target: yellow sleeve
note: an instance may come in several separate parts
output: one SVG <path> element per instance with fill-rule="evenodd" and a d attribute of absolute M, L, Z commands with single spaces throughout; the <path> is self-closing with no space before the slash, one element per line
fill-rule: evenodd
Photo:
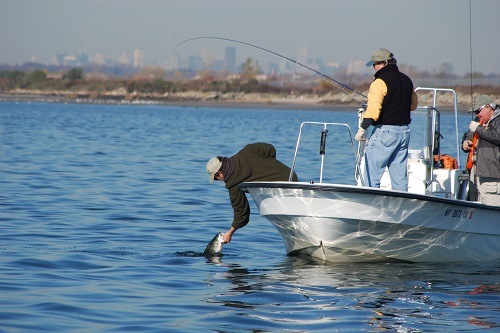
<path fill-rule="evenodd" d="M 410 109 L 412 111 L 416 109 L 418 105 L 418 99 L 417 95 L 415 91 L 413 91 L 412 95 L 412 99 Z"/>
<path fill-rule="evenodd" d="M 362 118 L 370 118 L 377 122 L 382 108 L 382 103 L 384 98 L 387 94 L 387 87 L 384 81 L 380 79 L 375 79 L 371 84 L 369 89 L 368 96 L 367 108 Z"/>

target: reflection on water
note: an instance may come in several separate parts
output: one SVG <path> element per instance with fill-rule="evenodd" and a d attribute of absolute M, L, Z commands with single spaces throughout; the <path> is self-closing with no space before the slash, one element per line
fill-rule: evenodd
<path fill-rule="evenodd" d="M 279 323 L 276 327 L 291 325 L 297 330 L 367 331 L 389 330 L 410 332 L 447 331 L 451 327 L 457 328 L 460 322 L 464 330 L 477 330 L 478 326 L 488 328 L 499 327 L 497 316 L 498 308 L 490 307 L 491 297 L 497 297 L 500 287 L 496 278 L 492 276 L 485 279 L 483 273 L 489 274 L 489 268 L 476 265 L 477 272 L 470 274 L 470 267 L 466 268 L 461 264 L 453 265 L 424 265 L 403 263 L 377 264 L 333 264 L 308 257 L 290 257 L 274 267 L 261 270 L 250 270 L 239 265 L 228 265 L 224 276 L 232 285 L 225 293 L 207 301 L 238 309 L 253 309 L 250 313 L 246 312 L 237 314 L 245 317 L 258 327 L 270 322 Z M 442 280 L 443 269 L 449 275 L 446 281 Z"/>

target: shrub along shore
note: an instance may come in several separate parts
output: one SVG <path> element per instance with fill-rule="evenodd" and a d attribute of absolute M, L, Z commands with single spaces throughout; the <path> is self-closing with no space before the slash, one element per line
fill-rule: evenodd
<path fill-rule="evenodd" d="M 208 105 L 222 107 L 260 107 L 313 108 L 332 109 L 341 106 L 357 107 L 366 102 L 369 87 L 369 82 L 362 81 L 352 88 L 359 94 L 346 92 L 325 81 L 309 80 L 305 77 L 301 80 L 281 81 L 278 85 L 276 80 L 257 81 L 254 73 L 243 72 L 238 79 L 225 80 L 208 75 L 193 79 L 183 79 L 165 80 L 162 73 L 146 72 L 132 79 L 119 78 L 109 79 L 86 78 L 81 68 L 73 68 L 60 77 L 49 76 L 47 72 L 42 70 L 26 71 L 0 71 L 0 100 L 89 103 L 142 104 L 199 105 Z M 460 110 L 468 110 L 475 95 L 486 94 L 500 102 L 500 93 L 497 86 L 460 86 L 450 87 L 456 91 Z M 438 96 L 437 104 L 439 108 L 450 108 L 453 104 L 453 94 L 443 94 Z M 420 92 L 419 97 L 419 105 L 433 105 L 433 92 Z"/>
<path fill-rule="evenodd" d="M 0 92 L 0 101 L 31 101 L 54 102 L 89 103 L 136 104 L 159 104 L 184 106 L 195 105 L 204 105 L 222 107 L 262 107 L 266 108 L 281 107 L 307 109 L 330 109 L 341 106 L 358 107 L 366 100 L 356 94 L 349 94 L 342 91 L 319 94 L 306 92 L 298 93 L 269 93 L 247 92 L 233 92 L 223 93 L 215 91 L 190 91 L 159 93 L 139 92 L 128 92 L 124 89 L 118 89 L 101 93 L 83 90 L 61 90 L 23 89 L 18 88 L 5 92 Z M 469 87 L 455 87 L 460 110 L 465 112 L 469 109 L 472 99 Z M 494 100 L 500 101 L 500 94 L 491 87 L 475 87 L 473 96 L 483 93 L 491 95 Z M 453 105 L 453 94 L 443 94 L 438 100 L 438 106 L 448 108 Z M 433 105 L 432 93 L 422 92 L 419 96 L 419 105 Z M 367 96 L 367 91 L 360 91 L 363 95 Z"/>

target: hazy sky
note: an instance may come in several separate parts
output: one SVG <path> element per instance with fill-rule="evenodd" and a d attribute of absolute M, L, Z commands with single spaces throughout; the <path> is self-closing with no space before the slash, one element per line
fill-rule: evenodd
<path fill-rule="evenodd" d="M 431 70 L 438 67 L 444 62 L 451 62 L 459 75 L 470 71 L 469 4 L 472 1 L 472 29 L 473 69 L 485 73 L 500 73 L 500 0 L 261 0 L 0 0 L 0 64 L 20 64 L 30 61 L 34 55 L 39 62 L 49 63 L 58 51 L 75 55 L 82 50 L 90 56 L 100 53 L 117 59 L 124 50 L 131 57 L 133 49 L 140 48 L 145 51 L 146 64 L 163 64 L 174 52 L 184 56 L 201 53 L 203 48 L 223 57 L 225 46 L 236 46 L 238 63 L 251 56 L 262 62 L 280 61 L 260 51 L 243 46 L 212 40 L 200 40 L 177 46 L 180 41 L 199 36 L 215 36 L 239 40 L 266 48 L 295 59 L 298 49 L 307 47 L 309 58 L 346 65 L 357 60 L 368 61 L 372 52 L 379 48 L 386 48 L 392 51 L 400 64 L 412 65 L 421 70 Z"/>

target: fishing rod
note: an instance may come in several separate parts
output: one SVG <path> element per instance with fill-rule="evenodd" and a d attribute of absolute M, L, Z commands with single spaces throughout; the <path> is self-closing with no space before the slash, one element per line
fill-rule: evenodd
<path fill-rule="evenodd" d="M 470 87 L 471 107 L 475 106 L 474 105 L 473 92 L 473 62 L 472 41 L 472 5 L 471 0 L 469 0 L 469 47 L 470 67 Z M 472 115 L 474 114 L 472 111 Z M 474 118 L 474 116 L 471 117 Z"/>
<path fill-rule="evenodd" d="M 295 60 L 262 47 L 245 42 L 232 39 L 219 37 L 206 36 L 204 37 L 197 37 L 185 40 L 177 44 L 177 47 L 187 42 L 203 39 L 210 39 L 226 41 L 241 44 L 255 48 L 264 51 L 282 58 L 291 62 L 301 67 L 310 71 L 320 78 L 332 84 L 343 91 L 354 95 L 357 100 L 366 103 L 367 96 L 332 78 L 314 69 Z M 359 96 L 363 97 L 365 100 L 358 100 Z"/>

